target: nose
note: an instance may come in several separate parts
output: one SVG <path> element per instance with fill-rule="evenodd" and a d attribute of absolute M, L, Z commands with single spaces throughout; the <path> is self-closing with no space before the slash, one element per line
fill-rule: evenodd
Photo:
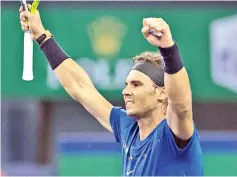
<path fill-rule="evenodd" d="M 131 94 L 131 90 L 127 85 L 123 90 L 122 92 L 123 96 L 130 96 Z"/>

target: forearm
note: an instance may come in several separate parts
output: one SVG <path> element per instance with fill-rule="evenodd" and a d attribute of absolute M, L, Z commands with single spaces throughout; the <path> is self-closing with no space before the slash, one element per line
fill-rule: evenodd
<path fill-rule="evenodd" d="M 82 89 L 88 87 L 94 87 L 88 75 L 82 67 L 81 67 L 74 61 L 70 58 L 68 58 L 59 65 L 54 70 L 56 74 L 58 79 L 63 87 L 65 88 L 68 93 L 69 91 L 72 96 L 77 93 L 74 92 L 79 92 L 81 88 Z"/>
<path fill-rule="evenodd" d="M 73 61 L 69 55 L 61 48 L 54 38 L 51 37 L 51 34 L 47 33 L 46 32 L 47 36 L 46 39 L 40 43 L 40 47 L 43 53 L 47 59 L 51 67 L 55 72 L 57 76 L 57 77 L 61 84 L 65 89 L 73 98 L 78 97 L 78 95 L 82 89 L 82 88 L 89 87 L 93 88 L 94 87 L 88 75 L 77 63 Z"/>
<path fill-rule="evenodd" d="M 175 45 L 171 47 L 166 49 L 161 49 L 161 53 L 164 59 L 164 60 L 166 66 L 165 71 L 165 86 L 166 92 L 168 96 L 169 103 L 172 108 L 176 113 L 180 114 L 185 113 L 191 109 L 191 101 L 192 103 L 191 96 L 191 92 L 189 80 L 187 72 L 183 65 L 183 64 L 177 45 Z"/>

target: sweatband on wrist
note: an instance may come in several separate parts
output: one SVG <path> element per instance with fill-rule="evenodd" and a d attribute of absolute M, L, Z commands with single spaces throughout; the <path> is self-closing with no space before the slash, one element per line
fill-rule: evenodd
<path fill-rule="evenodd" d="M 54 38 L 51 38 L 49 39 L 43 43 L 40 47 L 42 51 L 47 59 L 53 71 L 57 66 L 58 66 L 65 60 L 71 57 L 59 46 L 59 45 Z"/>
<path fill-rule="evenodd" d="M 174 45 L 168 48 L 159 48 L 161 55 L 163 58 L 165 66 L 165 72 L 169 74 L 174 74 L 181 70 L 184 66 L 179 52 L 178 45 L 175 43 Z"/>
<path fill-rule="evenodd" d="M 137 63 L 133 66 L 131 70 L 136 70 L 141 72 L 151 78 L 152 81 L 158 86 L 163 87 L 164 85 L 164 70 L 148 62 L 139 62 Z"/>

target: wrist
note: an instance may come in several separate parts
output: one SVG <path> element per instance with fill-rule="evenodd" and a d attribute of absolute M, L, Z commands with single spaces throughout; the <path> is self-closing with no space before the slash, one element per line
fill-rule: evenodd
<path fill-rule="evenodd" d="M 69 58 L 71 58 L 60 46 L 53 37 L 51 37 L 39 46 L 41 50 L 44 54 L 47 59 L 53 70 L 57 67 L 65 60 Z"/>
<path fill-rule="evenodd" d="M 172 58 L 172 55 L 179 53 L 179 51 L 178 46 L 176 42 L 174 42 L 173 45 L 169 45 L 169 48 L 167 44 L 167 47 L 158 47 L 161 54 L 164 59 L 168 58 Z"/>
<path fill-rule="evenodd" d="M 180 55 L 177 43 L 174 43 L 173 45 L 167 48 L 163 48 L 159 47 L 161 55 L 163 59 L 165 66 L 165 72 L 169 74 L 174 74 L 180 71 L 184 66 L 182 59 Z"/>
<path fill-rule="evenodd" d="M 41 34 L 38 38 L 35 39 L 35 40 L 40 47 L 45 41 L 46 41 L 52 37 L 53 37 L 51 33 L 49 32 L 51 31 L 46 30 L 42 33 Z"/>
<path fill-rule="evenodd" d="M 172 47 L 175 43 L 172 39 L 171 41 L 169 41 L 165 43 L 160 46 L 158 47 L 162 49 L 164 48 L 168 48 Z"/>
<path fill-rule="evenodd" d="M 34 40 L 38 39 L 42 34 L 46 33 L 46 30 L 44 29 L 39 30 L 37 33 L 34 34 Z"/>

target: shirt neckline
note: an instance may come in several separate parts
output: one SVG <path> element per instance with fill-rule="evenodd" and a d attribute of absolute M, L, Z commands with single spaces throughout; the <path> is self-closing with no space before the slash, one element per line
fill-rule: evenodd
<path fill-rule="evenodd" d="M 156 130 L 160 128 L 162 124 L 167 120 L 165 119 L 161 121 L 157 126 L 144 140 L 140 140 L 139 127 L 137 123 L 137 127 L 136 132 L 135 142 L 132 144 L 135 146 L 141 146 L 147 143 L 147 141 L 149 141 L 153 136 L 153 135 L 156 131 Z"/>

